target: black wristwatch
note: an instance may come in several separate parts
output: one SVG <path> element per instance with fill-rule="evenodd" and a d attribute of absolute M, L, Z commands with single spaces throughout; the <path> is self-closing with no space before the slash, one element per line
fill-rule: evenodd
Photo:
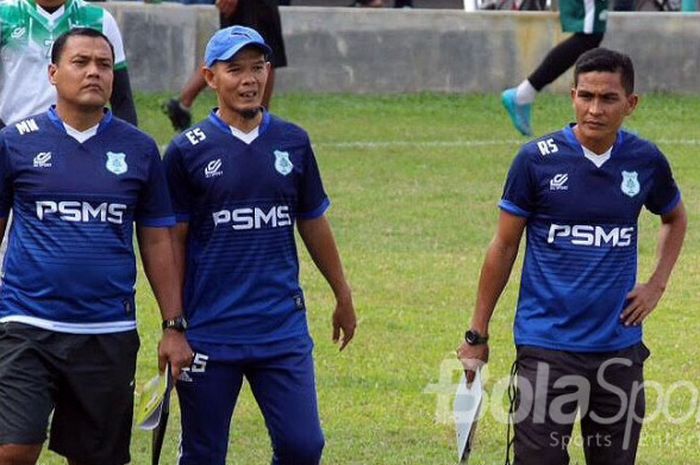
<path fill-rule="evenodd" d="M 476 331 L 470 329 L 465 332 L 465 339 L 466 343 L 473 346 L 478 345 L 482 345 L 487 344 L 488 340 L 488 336 L 483 336 Z"/>
<path fill-rule="evenodd" d="M 181 316 L 174 319 L 163 320 L 162 325 L 162 330 L 171 329 L 181 332 L 183 332 L 188 328 L 188 324 L 184 317 Z"/>

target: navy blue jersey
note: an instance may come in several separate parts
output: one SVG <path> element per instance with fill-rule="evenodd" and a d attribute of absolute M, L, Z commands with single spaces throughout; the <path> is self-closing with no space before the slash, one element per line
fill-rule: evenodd
<path fill-rule="evenodd" d="M 3 283 L 0 292 L 0 321 L 18 321 L 56 331 L 75 333 L 106 333 L 135 329 L 135 290 L 136 266 L 133 245 L 133 222 L 145 227 L 167 227 L 176 224 L 157 147 L 152 139 L 134 127 L 106 113 L 94 136 L 82 143 L 67 134 L 64 126 L 53 108 L 48 112 L 25 120 L 4 129 L 0 134 L 0 216 L 7 217 L 11 208 L 13 218 L 4 265 Z"/>
<path fill-rule="evenodd" d="M 515 345 L 528 345 L 557 350 L 588 352 L 612 351 L 631 346 L 642 340 L 642 327 L 625 327 L 619 319 L 626 304 L 626 295 L 635 287 L 637 268 L 638 217 L 643 206 L 652 212 L 661 215 L 671 212 L 680 202 L 680 193 L 674 181 L 668 162 L 656 146 L 627 132 L 620 131 L 608 160 L 599 167 L 586 157 L 571 127 L 526 144 L 514 161 L 508 176 L 500 206 L 506 212 L 527 218 L 527 243 L 515 323 Z"/>
<path fill-rule="evenodd" d="M 294 235 L 294 224 L 297 219 L 313 219 L 323 215 L 330 204 L 324 189 L 308 136 L 301 128 L 265 113 L 256 139 L 248 145 L 233 135 L 229 127 L 213 112 L 209 118 L 174 139 L 166 151 L 165 166 L 178 222 L 187 222 L 189 227 L 184 298 L 186 315 L 189 322 L 188 337 L 191 341 L 230 344 L 263 343 L 308 334 L 303 294 L 298 281 L 299 267 Z"/>

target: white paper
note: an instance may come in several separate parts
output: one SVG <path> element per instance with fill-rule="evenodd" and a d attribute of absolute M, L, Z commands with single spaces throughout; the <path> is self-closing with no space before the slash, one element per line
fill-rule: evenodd
<path fill-rule="evenodd" d="M 138 425 L 140 429 L 148 431 L 155 429 L 158 425 L 162 414 L 163 406 L 162 400 L 159 405 L 155 411 Z"/>
<path fill-rule="evenodd" d="M 481 377 L 481 370 L 477 370 L 473 381 L 468 388 L 466 384 L 466 376 L 462 374 L 457 388 L 454 409 L 458 458 L 458 462 L 466 464 L 468 460 L 471 449 L 471 444 L 475 433 L 483 396 L 483 389 Z"/>

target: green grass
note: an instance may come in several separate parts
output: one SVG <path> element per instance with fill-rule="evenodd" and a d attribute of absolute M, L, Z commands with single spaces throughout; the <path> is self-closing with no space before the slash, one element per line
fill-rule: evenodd
<path fill-rule="evenodd" d="M 325 465 L 454 464 L 454 430 L 436 417 L 438 406 L 452 408 L 448 399 L 424 392 L 430 384 L 439 384 L 442 363 L 454 381 L 459 372 L 453 355 L 470 318 L 482 256 L 495 228 L 498 201 L 507 169 L 519 144 L 525 141 L 514 133 L 495 95 L 473 96 L 424 94 L 395 96 L 327 96 L 293 95 L 274 98 L 274 112 L 305 127 L 311 135 L 333 205 L 330 216 L 353 290 L 360 323 L 355 342 L 341 355 L 330 341 L 331 292 L 302 250 L 302 279 L 310 309 L 310 325 L 316 341 L 316 360 L 321 416 L 327 439 Z M 700 167 L 696 137 L 700 98 L 656 95 L 644 99 L 628 127 L 657 142 L 669 157 L 683 191 L 691 222 L 685 249 L 665 298 L 646 326 L 646 341 L 654 353 L 646 366 L 646 378 L 667 387 L 680 380 L 696 383 L 700 376 L 696 305 L 700 300 L 699 235 L 693 224 L 700 204 Z M 638 461 L 640 465 L 700 464 L 700 408 L 687 389 L 681 389 L 671 398 L 670 409 L 675 417 L 692 410 L 693 419 L 673 425 L 662 416 L 646 424 Z M 268 465 L 271 451 L 262 419 L 249 391 L 245 390 L 236 411 L 227 464 Z M 507 374 L 513 357 L 512 324 L 520 267 L 519 263 L 493 317 L 489 391 Z M 138 372 L 139 385 L 154 373 L 159 317 L 144 278 L 139 287 L 141 348 Z M 470 463 L 480 465 L 503 463 L 506 428 L 488 413 L 480 425 L 476 449 Z M 559 129 L 573 117 L 568 98 L 543 94 L 535 109 L 535 128 L 539 134 Z M 165 96 L 138 96 L 141 126 L 164 145 L 174 134 L 158 106 Z M 653 265 L 658 219 L 645 212 L 641 221 L 640 276 L 644 279 Z M 150 435 L 134 430 L 132 446 L 133 464 L 149 464 Z M 179 431 L 178 412 L 174 408 L 162 463 L 175 464 Z M 214 102 L 210 93 L 199 99 L 195 116 L 204 117 Z M 573 447 L 572 463 L 585 464 L 579 447 Z M 44 453 L 42 464 L 63 463 L 55 455 Z M 650 396 L 648 410 L 656 410 L 655 396 Z M 493 404 L 503 406 L 503 399 L 496 399 Z"/>

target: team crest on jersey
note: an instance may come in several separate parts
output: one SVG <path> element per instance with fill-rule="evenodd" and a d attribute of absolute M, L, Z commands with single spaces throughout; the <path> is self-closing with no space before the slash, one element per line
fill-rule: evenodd
<path fill-rule="evenodd" d="M 293 165 L 289 158 L 289 153 L 285 151 L 281 151 L 275 150 L 274 154 L 276 158 L 275 163 L 275 169 L 281 174 L 286 176 L 292 171 Z"/>
<path fill-rule="evenodd" d="M 640 189 L 640 185 L 638 179 L 638 174 L 636 171 L 632 172 L 622 171 L 622 178 L 621 189 L 623 193 L 631 197 L 633 197 L 639 193 Z"/>
<path fill-rule="evenodd" d="M 107 154 L 108 160 L 107 158 L 106 166 L 107 170 L 117 175 L 120 175 L 126 173 L 128 169 L 128 166 L 125 160 L 126 154 L 124 153 L 117 153 L 108 151 Z"/>

